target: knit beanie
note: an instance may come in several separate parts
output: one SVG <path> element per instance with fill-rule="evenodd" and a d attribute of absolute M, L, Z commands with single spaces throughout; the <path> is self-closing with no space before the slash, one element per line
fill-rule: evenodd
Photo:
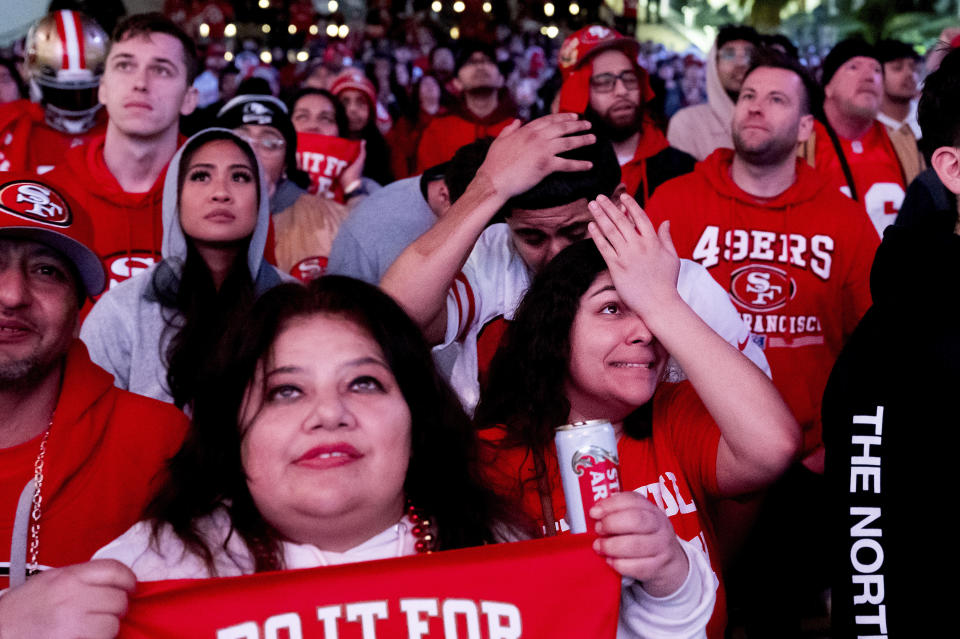
<path fill-rule="evenodd" d="M 852 37 L 839 42 L 828 54 L 824 60 L 822 67 L 822 74 L 821 85 L 825 87 L 830 81 L 840 67 L 849 60 L 855 57 L 866 57 L 875 59 L 879 61 L 879 57 L 875 48 L 860 37 Z"/>

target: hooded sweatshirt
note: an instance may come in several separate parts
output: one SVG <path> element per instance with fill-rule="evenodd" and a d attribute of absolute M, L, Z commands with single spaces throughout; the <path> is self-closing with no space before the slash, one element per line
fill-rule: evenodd
<path fill-rule="evenodd" d="M 74 134 L 55 129 L 46 123 L 46 112 L 41 105 L 23 99 L 0 105 L 0 171 L 31 171 L 40 174 L 47 173 L 63 160 L 64 154 L 69 150 L 105 133 L 106 119 L 104 115 L 98 115 L 96 122 L 90 130 Z"/>
<path fill-rule="evenodd" d="M 774 382 L 804 430 L 804 453 L 810 453 L 820 445 L 820 402 L 829 371 L 846 340 L 870 304 L 869 269 L 879 241 L 868 218 L 855 203 L 831 188 L 825 187 L 814 169 L 798 158 L 796 182 L 774 198 L 759 199 L 742 190 L 729 175 L 734 151 L 721 148 L 695 167 L 694 172 L 661 185 L 646 209 L 655 226 L 667 219 L 679 255 L 701 263 L 728 294 L 769 361 Z"/>
<path fill-rule="evenodd" d="M 188 423 L 182 413 L 171 406 L 115 388 L 109 375 L 91 362 L 82 343 L 75 339 L 66 357 L 62 384 L 46 446 L 41 491 L 42 504 L 39 531 L 38 563 L 43 567 L 58 567 L 87 560 L 94 551 L 136 522 L 158 486 L 157 479 L 167 459 L 178 450 Z M 30 501 L 18 512 L 18 498 L 34 477 L 34 465 L 39 453 L 41 436 L 0 451 L 0 589 L 7 587 L 7 565 L 11 558 L 11 537 L 18 519 L 20 548 L 27 548 Z M 22 550 L 20 554 L 21 565 L 25 556 Z M 33 494 L 32 486 L 27 492 L 28 497 Z"/>
<path fill-rule="evenodd" d="M 667 132 L 667 138 L 671 146 L 692 155 L 698 161 L 702 161 L 717 148 L 732 148 L 732 122 L 735 104 L 722 86 L 717 69 L 717 49 L 715 44 L 710 50 L 707 56 L 706 76 L 707 102 L 681 109 L 670 119 Z"/>
<path fill-rule="evenodd" d="M 163 306 L 159 299 L 174 296 L 180 282 L 180 274 L 187 256 L 187 240 L 180 223 L 178 177 L 182 154 L 193 139 L 212 129 L 208 129 L 193 136 L 174 156 L 169 165 L 163 189 L 163 226 L 162 261 L 105 293 L 93 308 L 83 324 L 80 337 L 86 343 L 93 361 L 114 375 L 116 386 L 171 403 L 172 397 L 167 386 L 166 351 L 174 329 L 182 326 L 182 319 L 173 309 Z M 259 172 L 260 189 L 257 222 L 247 250 L 247 264 L 257 296 L 283 281 L 291 281 L 263 259 L 270 218 L 267 182 L 261 168 Z M 249 145 L 228 129 L 215 129 L 231 137 L 238 145 L 249 149 Z"/>
<path fill-rule="evenodd" d="M 868 636 L 911 637 L 945 636 L 956 623 L 956 588 L 949 585 L 960 564 L 937 514 L 947 512 L 947 495 L 955 481 L 960 432 L 957 428 L 957 391 L 960 386 L 960 298 L 955 293 L 960 276 L 960 238 L 943 220 L 956 217 L 956 200 L 941 208 L 934 199 L 908 192 L 902 211 L 916 208 L 917 219 L 906 225 L 899 220 L 886 230 L 870 275 L 874 303 L 839 356 L 828 383 L 823 402 L 823 430 L 826 449 L 825 471 L 829 512 L 825 530 L 832 573 L 832 636 L 838 639 Z"/>
<path fill-rule="evenodd" d="M 464 102 L 460 102 L 457 109 L 447 115 L 434 118 L 423 132 L 417 152 L 417 169 L 418 173 L 451 159 L 456 151 L 463 146 L 485 137 L 495 137 L 504 128 L 517 117 L 516 106 L 505 90 L 501 91 L 497 108 L 487 116 L 479 118 L 469 111 Z"/>
<path fill-rule="evenodd" d="M 161 206 L 165 171 L 161 173 L 149 191 L 142 193 L 131 193 L 124 190 L 106 165 L 104 158 L 105 136 L 100 136 L 83 145 L 70 150 L 52 174 L 73 194 L 79 204 L 88 214 L 94 227 L 94 250 L 102 259 L 108 275 L 108 289 L 152 266 L 160 256 L 162 231 Z"/>

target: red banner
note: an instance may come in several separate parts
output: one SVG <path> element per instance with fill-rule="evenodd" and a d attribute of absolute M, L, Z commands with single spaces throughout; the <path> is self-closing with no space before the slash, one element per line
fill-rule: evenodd
<path fill-rule="evenodd" d="M 561 637 L 615 638 L 617 624 L 620 578 L 591 548 L 592 536 L 573 535 L 347 565 L 219 579 L 140 583 L 121 627 L 119 639 L 457 639 L 543 639 Z"/>
<path fill-rule="evenodd" d="M 356 159 L 360 152 L 360 142 L 333 136 L 327 136 L 315 133 L 302 133 L 297 133 L 297 151 L 296 155 L 298 167 L 309 174 L 311 181 L 309 192 L 343 203 L 343 188 L 338 179 L 344 170 Z"/>

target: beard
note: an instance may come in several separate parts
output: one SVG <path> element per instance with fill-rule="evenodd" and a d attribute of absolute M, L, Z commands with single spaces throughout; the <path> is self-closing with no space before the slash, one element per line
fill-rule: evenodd
<path fill-rule="evenodd" d="M 51 363 L 42 361 L 35 353 L 19 359 L 0 363 L 0 385 L 7 389 L 16 389 L 33 387 L 51 370 Z"/>
<path fill-rule="evenodd" d="M 622 142 L 640 131 L 643 118 L 643 110 L 641 105 L 637 105 L 631 118 L 627 122 L 621 123 L 614 122 L 606 115 L 600 114 L 588 105 L 584 114 L 586 118 L 592 125 L 593 131 L 615 143 Z"/>
<path fill-rule="evenodd" d="M 751 165 L 758 166 L 769 166 L 779 164 L 797 153 L 797 129 L 793 130 L 791 136 L 785 136 L 778 138 L 772 136 L 759 143 L 751 143 L 745 140 L 737 128 L 732 133 L 734 148 L 738 156 Z"/>

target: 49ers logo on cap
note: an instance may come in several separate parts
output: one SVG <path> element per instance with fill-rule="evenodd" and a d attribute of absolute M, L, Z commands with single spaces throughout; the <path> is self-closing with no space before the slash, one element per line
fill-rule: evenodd
<path fill-rule="evenodd" d="M 784 306 L 796 293 L 796 285 L 794 281 L 785 271 L 771 266 L 761 265 L 749 265 L 735 270 L 731 275 L 730 291 L 736 302 L 749 310 L 760 312 L 775 310 Z"/>
<path fill-rule="evenodd" d="M 72 214 L 66 202 L 57 192 L 38 182 L 30 181 L 18 181 L 5 184 L 0 188 L 0 208 L 7 212 L 30 221 L 46 224 L 58 227 L 69 227 L 72 223 Z"/>

